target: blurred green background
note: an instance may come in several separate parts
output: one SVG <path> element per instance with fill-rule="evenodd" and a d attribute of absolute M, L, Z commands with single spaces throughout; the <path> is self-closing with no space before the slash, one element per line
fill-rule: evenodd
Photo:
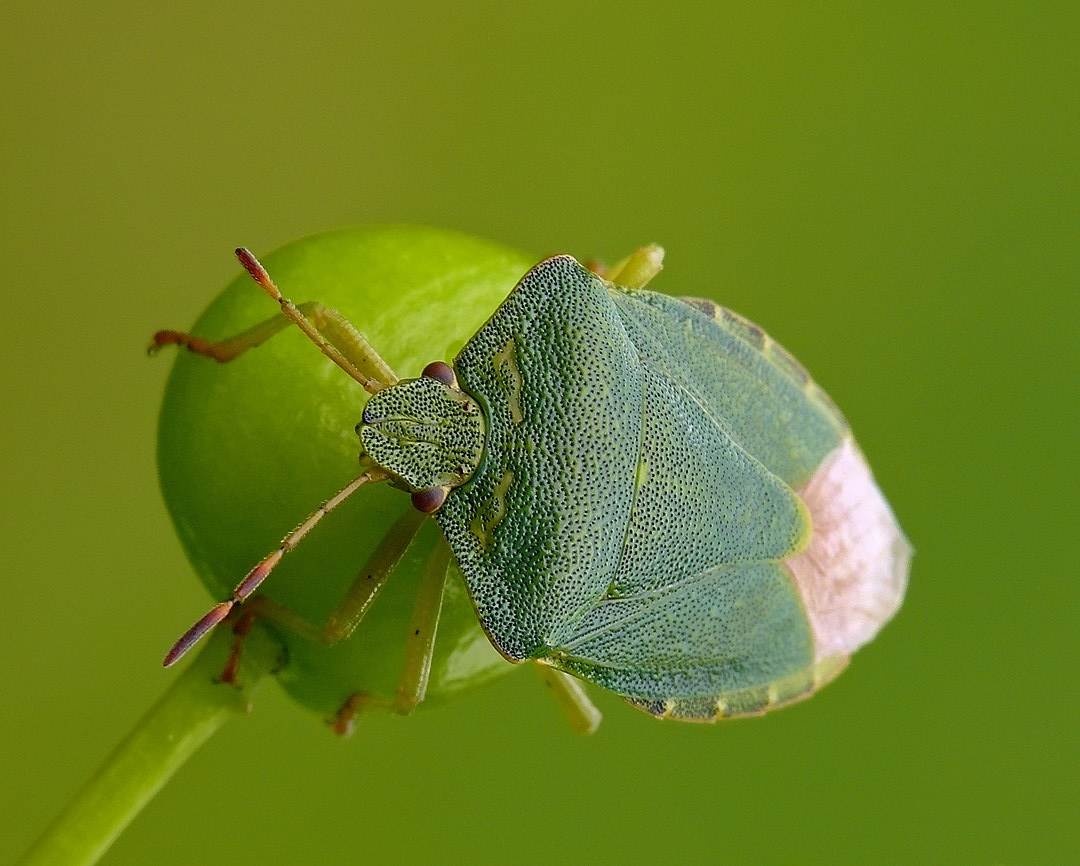
<path fill-rule="evenodd" d="M 906 608 L 839 681 L 807 704 L 761 719 L 710 727 L 660 724 L 600 694 L 606 725 L 590 740 L 572 736 L 531 676 L 511 676 L 409 721 L 377 715 L 343 743 L 269 685 L 250 718 L 229 724 L 176 778 L 105 857 L 107 864 L 705 862 L 824 863 L 1060 863 L 1080 861 L 1078 776 L 1077 403 L 1080 272 L 1080 20 L 1074 3 L 594 4 L 427 3 L 41 4 L 9 0 L 0 7 L 0 235 L 5 327 L 0 349 L 4 618 L 0 672 L 0 863 L 20 853 L 171 679 L 158 668 L 162 646 L 208 599 L 185 561 L 156 489 L 155 418 L 169 365 L 141 354 L 155 327 L 187 325 L 237 270 L 229 251 L 240 242 L 262 251 L 323 228 L 369 222 L 420 222 L 465 230 L 528 250 L 612 258 L 647 240 L 669 249 L 659 289 L 713 297 L 762 323 L 805 362 L 847 413 L 917 551 Z"/>

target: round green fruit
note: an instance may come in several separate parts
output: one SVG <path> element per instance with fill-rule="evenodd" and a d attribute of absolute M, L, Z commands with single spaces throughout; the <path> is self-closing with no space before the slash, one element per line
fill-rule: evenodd
<path fill-rule="evenodd" d="M 296 328 L 292 328 L 225 365 L 183 351 L 177 358 L 167 386 L 160 419 L 158 458 L 162 492 L 190 562 L 215 599 L 225 598 L 244 573 L 316 506 L 357 474 L 359 444 L 354 429 L 369 395 L 321 353 Z M 415 377 L 431 360 L 449 360 L 491 314 L 533 262 L 519 252 L 454 232 L 416 227 L 377 227 L 338 231 L 301 240 L 261 259 L 284 293 L 298 303 L 315 299 L 340 311 L 359 328 L 401 377 Z M 361 692 L 386 701 L 393 697 L 402 665 L 405 639 L 422 566 L 439 532 L 430 520 L 353 636 L 327 647 L 277 628 L 289 658 L 278 679 L 297 701 L 327 718 L 352 694 Z M 322 623 L 347 590 L 387 529 L 410 505 L 408 496 L 383 484 L 364 489 L 326 519 L 285 559 L 260 591 L 314 623 Z M 512 669 L 482 634 L 459 572 L 453 567 L 448 581 L 427 696 L 432 703 Z M 195 323 L 192 333 L 212 339 L 227 338 L 274 314 L 274 304 L 239 268 L 238 275 Z M 178 625 L 186 621 L 191 612 L 178 612 Z"/>

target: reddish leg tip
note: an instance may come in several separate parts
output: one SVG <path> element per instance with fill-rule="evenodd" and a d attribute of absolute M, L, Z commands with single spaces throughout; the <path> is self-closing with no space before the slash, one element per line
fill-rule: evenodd
<path fill-rule="evenodd" d="M 153 335 L 150 343 L 147 349 L 147 354 L 154 355 L 165 346 L 178 342 L 176 332 L 169 330 L 159 330 Z"/>
<path fill-rule="evenodd" d="M 358 692 L 350 695 L 332 718 L 328 720 L 331 730 L 340 737 L 349 737 L 353 733 L 357 718 L 366 700 L 366 695 Z"/>
<path fill-rule="evenodd" d="M 256 615 L 254 611 L 248 610 L 238 617 L 232 630 L 235 637 L 231 651 L 218 681 L 233 686 L 238 686 L 238 677 L 244 644 L 253 627 Z"/>

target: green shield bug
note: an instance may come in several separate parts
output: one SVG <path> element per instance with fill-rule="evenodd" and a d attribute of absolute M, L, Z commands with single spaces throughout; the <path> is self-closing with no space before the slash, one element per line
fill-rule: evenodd
<path fill-rule="evenodd" d="M 794 358 L 755 325 L 708 300 L 669 297 L 643 288 L 661 268 L 662 251 L 653 245 L 607 270 L 587 268 L 568 255 L 554 256 L 534 266 L 452 362 L 433 361 L 417 378 L 400 380 L 355 327 L 331 308 L 289 302 L 251 252 L 236 251 L 248 273 L 280 306 L 281 314 L 229 339 L 213 342 L 175 330 L 156 333 L 152 349 L 173 343 L 225 363 L 294 323 L 335 363 L 371 393 L 357 428 L 361 444 L 361 473 L 302 522 L 174 645 L 164 660 L 168 667 L 225 617 L 236 616 L 239 635 L 258 617 L 316 640 L 334 642 L 351 634 L 417 534 L 424 516 L 433 515 L 445 539 L 430 556 L 418 592 L 395 709 L 406 713 L 423 698 L 450 557 L 457 562 L 487 638 L 510 662 L 537 661 L 586 730 L 597 722 L 577 681 L 594 682 L 654 716 L 699 722 L 764 712 L 812 694 L 842 670 L 851 654 L 874 636 L 903 600 L 911 551 L 842 415 Z M 256 592 L 278 563 L 327 514 L 364 485 L 384 481 L 409 493 L 416 511 L 394 525 L 366 567 L 369 580 L 354 587 L 325 625 L 314 625 Z M 343 695 L 336 727 L 345 731 L 364 702 L 363 695 Z"/>

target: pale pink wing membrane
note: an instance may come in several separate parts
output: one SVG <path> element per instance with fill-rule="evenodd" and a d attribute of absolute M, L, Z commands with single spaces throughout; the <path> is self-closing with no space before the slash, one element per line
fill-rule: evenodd
<path fill-rule="evenodd" d="M 863 455 L 849 437 L 826 458 L 808 483 L 799 492 L 810 511 L 813 529 L 809 546 L 786 561 L 799 587 L 809 617 L 815 641 L 815 660 L 838 656 L 848 656 L 871 639 L 899 608 L 906 588 L 911 548 L 874 480 Z"/>

